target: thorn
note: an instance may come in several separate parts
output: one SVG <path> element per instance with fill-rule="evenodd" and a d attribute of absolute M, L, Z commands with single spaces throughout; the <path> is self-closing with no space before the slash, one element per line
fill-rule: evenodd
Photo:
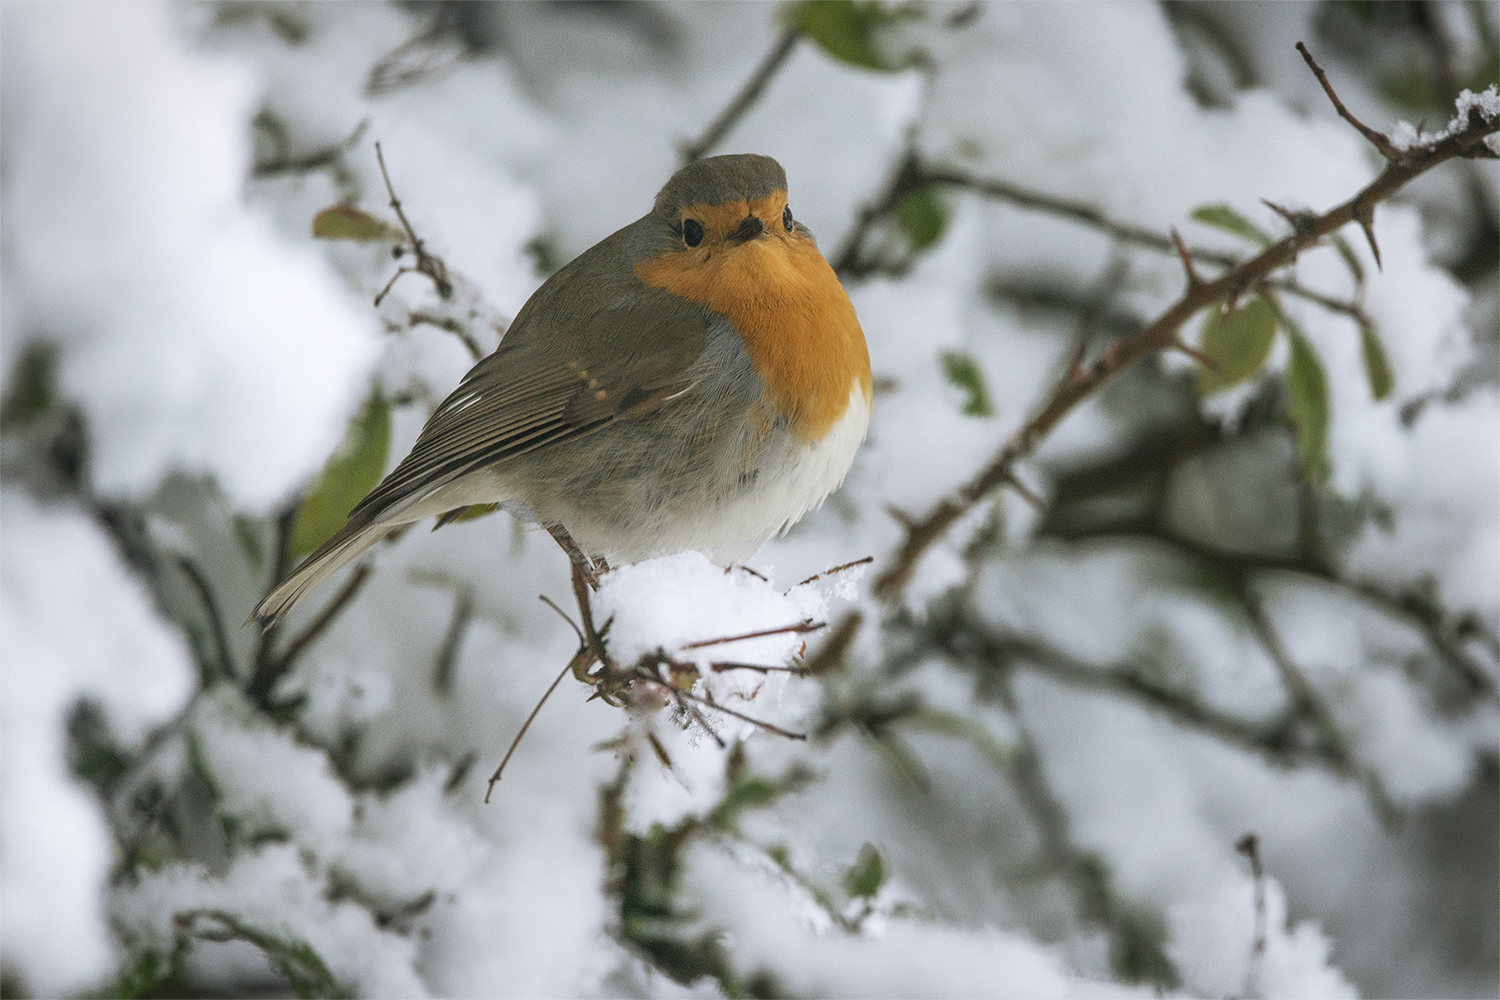
<path fill-rule="evenodd" d="M 1279 215 L 1295 229 L 1299 220 L 1297 214 L 1286 208 L 1265 198 L 1260 198 L 1261 202 Z"/>
<path fill-rule="evenodd" d="M 1046 504 L 1040 496 L 1019 479 L 1013 470 L 1007 470 L 1005 480 L 1012 488 L 1039 513 L 1046 513 Z"/>
<path fill-rule="evenodd" d="M 1358 221 L 1371 248 L 1378 270 L 1383 271 L 1381 256 L 1373 227 L 1374 212 L 1373 207 L 1356 214 L 1356 221 Z"/>
<path fill-rule="evenodd" d="M 884 508 L 886 513 L 905 529 L 910 530 L 915 526 L 915 520 L 911 515 L 893 504 L 886 504 Z"/>
<path fill-rule="evenodd" d="M 1306 235 L 1316 223 L 1316 216 L 1306 210 L 1298 211 L 1292 210 L 1261 197 L 1260 201 L 1279 215 L 1290 225 L 1294 233 L 1300 236 Z"/>
<path fill-rule="evenodd" d="M 1218 370 L 1219 366 L 1216 360 L 1202 351 L 1178 339 L 1173 343 L 1173 347 L 1211 370 Z"/>
<path fill-rule="evenodd" d="M 1084 370 L 1083 361 L 1086 354 L 1087 346 L 1087 338 L 1080 338 L 1071 358 L 1064 380 L 1065 384 L 1075 382 L 1084 377 Z"/>
<path fill-rule="evenodd" d="M 1190 254 L 1176 228 L 1174 226 L 1170 231 L 1173 244 L 1177 252 L 1186 273 L 1188 285 L 1190 289 L 1200 286 L 1204 283 L 1197 273 Z"/>

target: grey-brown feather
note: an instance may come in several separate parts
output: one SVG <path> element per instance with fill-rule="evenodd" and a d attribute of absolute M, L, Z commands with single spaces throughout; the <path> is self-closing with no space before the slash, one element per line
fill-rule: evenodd
<path fill-rule="evenodd" d="M 628 560 L 655 554 L 650 539 L 673 536 L 673 523 L 688 512 L 722 505 L 754 483 L 767 442 L 785 437 L 785 420 L 764 403 L 761 383 L 739 337 L 724 319 L 701 306 L 638 282 L 633 262 L 680 245 L 679 214 L 690 203 L 760 197 L 786 185 L 783 171 L 771 158 L 748 155 L 710 158 L 681 171 L 662 190 L 651 213 L 602 241 L 548 279 L 523 307 L 496 351 L 476 365 L 431 416 L 410 453 L 351 513 L 347 524 L 258 605 L 253 617 L 269 626 L 321 582 L 397 525 L 479 502 L 521 500 L 543 521 L 567 526 L 589 553 Z M 691 526 L 676 534 L 694 539 Z M 632 540 L 611 547 L 609 538 Z"/>

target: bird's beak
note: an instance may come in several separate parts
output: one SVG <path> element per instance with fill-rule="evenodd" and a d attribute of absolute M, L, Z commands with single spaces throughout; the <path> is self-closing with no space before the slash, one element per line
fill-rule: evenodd
<path fill-rule="evenodd" d="M 765 225 L 759 217 L 752 214 L 746 217 L 740 225 L 729 237 L 732 242 L 742 243 L 759 237 L 765 232 Z"/>

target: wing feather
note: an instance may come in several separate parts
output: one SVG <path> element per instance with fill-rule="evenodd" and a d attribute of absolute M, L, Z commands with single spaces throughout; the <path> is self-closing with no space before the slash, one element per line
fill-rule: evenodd
<path fill-rule="evenodd" d="M 691 369 L 705 345 L 710 314 L 701 307 L 650 288 L 633 302 L 612 304 L 579 318 L 572 327 L 548 338 L 534 328 L 513 329 L 497 351 L 477 364 L 434 412 L 408 455 L 350 514 L 350 523 L 373 523 L 408 506 L 469 471 L 593 432 L 612 422 L 647 414 L 689 389 L 695 380 Z"/>

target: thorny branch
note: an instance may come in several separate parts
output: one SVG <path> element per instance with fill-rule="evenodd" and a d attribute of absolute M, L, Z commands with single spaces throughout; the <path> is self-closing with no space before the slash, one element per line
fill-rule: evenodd
<path fill-rule="evenodd" d="M 1360 222 L 1379 261 L 1372 227 L 1374 207 L 1421 173 L 1453 158 L 1493 158 L 1483 139 L 1500 129 L 1500 117 L 1485 117 L 1477 107 L 1471 107 L 1467 123 L 1435 143 L 1395 152 L 1380 175 L 1349 200 L 1322 214 L 1309 214 L 1304 224 L 1256 255 L 1229 267 L 1213 280 L 1189 281 L 1186 291 L 1170 308 L 1135 334 L 1109 345 L 1092 364 L 1070 366 L 1034 416 L 1013 434 L 989 463 L 974 477 L 920 518 L 908 522 L 906 538 L 888 567 L 875 581 L 876 596 L 889 604 L 900 597 L 923 555 L 959 520 L 999 486 L 1011 480 L 1016 463 L 1030 456 L 1058 423 L 1110 379 L 1150 354 L 1173 347 L 1182 324 L 1199 311 L 1217 303 L 1231 304 L 1266 280 L 1274 271 L 1293 262 L 1300 253 L 1351 222 Z"/>

